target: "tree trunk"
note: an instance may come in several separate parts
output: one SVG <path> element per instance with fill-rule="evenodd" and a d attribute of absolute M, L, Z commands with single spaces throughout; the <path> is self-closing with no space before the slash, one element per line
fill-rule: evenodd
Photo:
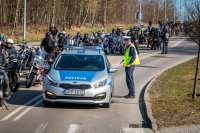
<path fill-rule="evenodd" d="M 53 0 L 53 5 L 52 16 L 50 25 L 52 25 L 54 22 L 55 16 L 55 12 L 56 0 Z"/>
<path fill-rule="evenodd" d="M 86 14 L 81 23 L 79 26 L 79 28 L 84 24 L 88 16 L 90 4 L 88 2 L 88 8 L 87 6 Z"/>
<path fill-rule="evenodd" d="M 196 97 L 196 93 L 197 83 L 198 77 L 199 65 L 200 51 L 200 43 L 198 46 L 198 51 L 197 62 L 196 67 L 195 78 L 193 92 L 192 99 L 195 99 Z"/>
<path fill-rule="evenodd" d="M 12 36 L 14 32 L 18 21 L 18 16 L 19 4 L 20 0 L 17 0 L 17 5 L 15 15 L 15 20 L 13 26 L 13 28 L 11 32 L 11 34 Z"/>

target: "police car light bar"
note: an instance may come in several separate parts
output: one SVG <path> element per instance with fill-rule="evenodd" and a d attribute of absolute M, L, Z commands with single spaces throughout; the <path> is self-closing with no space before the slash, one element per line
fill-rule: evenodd
<path fill-rule="evenodd" d="M 64 50 L 98 50 L 100 54 L 100 50 L 104 50 L 103 49 L 100 45 L 94 46 L 80 46 L 68 45 L 70 46 L 65 45 L 64 48 Z"/>

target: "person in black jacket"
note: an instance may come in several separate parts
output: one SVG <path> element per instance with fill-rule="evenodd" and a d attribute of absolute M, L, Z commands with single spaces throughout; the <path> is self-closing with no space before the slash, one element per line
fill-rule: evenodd
<path fill-rule="evenodd" d="M 58 33 L 58 31 L 54 24 L 52 24 L 53 25 L 49 28 L 49 32 L 53 35 L 54 39 L 57 35 Z"/>

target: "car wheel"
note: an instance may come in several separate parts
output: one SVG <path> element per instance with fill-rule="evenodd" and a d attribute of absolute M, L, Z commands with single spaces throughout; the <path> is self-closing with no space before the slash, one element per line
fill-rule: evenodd
<path fill-rule="evenodd" d="M 51 106 L 52 104 L 52 102 L 47 101 L 43 100 L 43 105 L 46 106 Z"/>
<path fill-rule="evenodd" d="M 110 94 L 109 101 L 108 103 L 105 103 L 101 106 L 104 108 L 110 108 L 111 106 L 111 96 Z"/>

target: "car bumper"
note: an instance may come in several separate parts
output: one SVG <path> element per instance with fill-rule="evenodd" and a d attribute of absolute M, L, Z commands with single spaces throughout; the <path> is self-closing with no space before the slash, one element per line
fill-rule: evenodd
<path fill-rule="evenodd" d="M 44 83 L 43 86 L 43 100 L 46 101 L 54 103 L 66 103 L 83 104 L 98 104 L 109 103 L 111 97 L 112 87 L 109 85 L 103 86 L 105 87 L 97 88 L 85 89 L 85 95 L 83 96 L 72 96 L 64 95 L 64 91 L 65 89 L 58 87 L 51 86 L 47 84 Z M 55 95 L 54 98 L 50 97 L 46 94 L 48 92 L 53 93 Z M 102 97 L 96 97 L 100 95 Z"/>

